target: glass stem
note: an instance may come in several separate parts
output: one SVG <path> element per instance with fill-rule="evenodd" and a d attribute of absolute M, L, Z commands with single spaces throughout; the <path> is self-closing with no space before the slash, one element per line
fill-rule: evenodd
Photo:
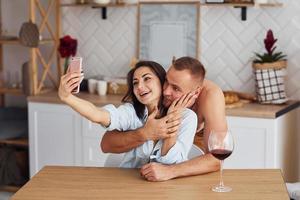
<path fill-rule="evenodd" d="M 223 164 L 224 160 L 220 160 L 220 182 L 219 186 L 222 187 L 224 187 L 223 178 Z"/>

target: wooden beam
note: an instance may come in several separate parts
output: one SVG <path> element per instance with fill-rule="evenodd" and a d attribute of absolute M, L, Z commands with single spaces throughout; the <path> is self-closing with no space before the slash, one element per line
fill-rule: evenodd
<path fill-rule="evenodd" d="M 46 13 L 42 5 L 41 5 L 39 0 L 33 0 L 36 2 L 37 8 L 38 8 L 40 13 L 43 19 L 44 17 L 45 19 Z M 49 24 L 47 20 L 45 23 L 49 32 L 52 37 L 52 39 L 55 39 L 55 35 L 52 30 L 51 26 Z"/>
<path fill-rule="evenodd" d="M 48 63 L 46 63 L 40 52 L 41 51 L 38 51 L 38 55 L 41 61 L 43 66 L 44 66 L 44 70 L 42 76 L 42 77 L 39 84 L 38 91 L 40 92 L 46 77 L 46 75 L 48 75 L 53 84 L 57 89 L 58 87 L 57 82 L 52 74 L 50 69 L 51 67 L 52 62 L 56 51 L 55 52 L 55 48 L 53 48 Z"/>
<path fill-rule="evenodd" d="M 53 6 L 53 2 L 54 4 L 55 0 L 51 0 L 49 3 L 49 4 L 44 17 L 41 24 L 39 29 L 40 33 L 42 32 L 45 26 L 46 22 L 48 22 L 49 17 L 49 13 L 51 13 L 51 9 Z"/>
<path fill-rule="evenodd" d="M 52 53 L 51 54 L 52 58 L 49 62 L 50 63 L 46 63 L 46 62 L 42 55 L 41 54 L 40 50 L 38 49 L 37 48 L 37 53 L 38 57 L 40 60 L 44 69 L 43 74 L 38 87 L 37 90 L 39 93 L 43 85 L 43 83 L 47 74 L 48 74 L 50 79 L 54 85 L 55 86 L 57 87 L 55 78 L 54 77 L 49 70 L 51 66 L 50 67 L 51 61 L 52 60 L 53 60 L 53 58 L 55 50 L 53 49 Z"/>
<path fill-rule="evenodd" d="M 30 51 L 31 58 L 30 61 L 30 77 L 32 81 L 33 85 L 33 95 L 36 95 L 37 93 L 37 89 L 38 79 L 37 81 L 38 74 L 36 54 L 36 48 L 31 48 Z M 29 17 L 31 22 L 35 23 L 36 22 L 35 13 L 35 0 L 30 0 L 30 4 L 29 9 L 30 9 L 29 13 L 30 15 Z"/>
<path fill-rule="evenodd" d="M 61 19 L 60 4 L 60 0 L 56 0 L 56 11 L 55 9 L 56 13 L 56 37 L 55 39 L 56 43 L 56 47 L 60 46 L 59 45 L 59 40 L 61 33 Z M 60 81 L 60 77 L 63 75 L 63 71 L 61 63 L 61 59 L 58 53 L 58 51 L 56 56 L 57 60 L 57 74 L 58 78 L 57 76 L 58 84 Z"/>

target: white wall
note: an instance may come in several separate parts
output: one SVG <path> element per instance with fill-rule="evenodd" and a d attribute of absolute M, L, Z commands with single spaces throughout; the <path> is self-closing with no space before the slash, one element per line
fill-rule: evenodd
<path fill-rule="evenodd" d="M 248 8 L 247 21 L 241 21 L 240 16 L 240 9 L 228 7 L 201 7 L 200 48 L 201 48 L 200 55 L 201 59 L 208 71 L 208 78 L 216 82 L 224 89 L 231 89 L 249 92 L 254 92 L 254 83 L 252 75 L 251 62 L 253 56 L 253 52 L 261 52 L 263 48 L 263 40 L 266 30 L 271 28 L 278 39 L 278 49 L 282 51 L 288 55 L 288 76 L 286 84 L 288 96 L 294 99 L 300 99 L 300 64 L 300 56 L 298 56 L 300 52 L 300 0 L 286 0 L 283 7 L 275 8 Z M 88 7 L 62 7 L 62 26 L 63 34 L 69 34 L 78 39 L 79 43 L 78 55 L 84 56 L 85 77 L 90 77 L 102 75 L 111 76 L 126 76 L 130 59 L 135 56 L 136 52 L 137 22 L 137 7 L 115 8 L 108 8 L 108 20 L 101 19 L 101 14 L 100 9 L 92 9 Z M 2 1 L 3 28 L 7 33 L 16 35 L 21 24 L 28 19 L 28 7 L 27 2 L 18 0 Z M 13 74 L 19 70 L 21 64 L 27 60 L 28 51 L 11 46 L 6 46 L 4 53 L 4 60 L 5 68 Z M 15 75 L 11 75 L 13 80 Z"/>
<path fill-rule="evenodd" d="M 240 9 L 228 7 L 201 7 L 201 27 L 200 34 L 201 59 L 208 71 L 208 78 L 215 81 L 224 89 L 231 89 L 249 92 L 254 92 L 254 83 L 252 75 L 251 61 L 253 58 L 253 52 L 261 52 L 263 47 L 263 40 L 266 30 L 271 28 L 278 39 L 278 49 L 282 51 L 288 55 L 288 68 L 287 91 L 289 96 L 295 99 L 300 99 L 300 85 L 298 80 L 300 80 L 300 59 L 299 55 L 300 51 L 300 0 L 286 0 L 283 7 L 273 8 L 248 8 L 247 21 L 241 21 L 240 16 Z M 79 54 L 85 57 L 88 72 L 86 76 L 93 76 L 101 74 L 111 76 L 126 76 L 127 68 L 130 58 L 135 55 L 136 39 L 136 7 L 128 8 L 108 8 L 108 20 L 101 20 L 100 10 L 88 8 L 63 8 L 63 30 L 65 34 L 70 34 L 79 39 Z"/>

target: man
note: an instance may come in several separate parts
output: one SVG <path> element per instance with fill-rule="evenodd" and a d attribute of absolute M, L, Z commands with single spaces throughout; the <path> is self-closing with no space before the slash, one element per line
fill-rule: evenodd
<path fill-rule="evenodd" d="M 212 82 L 203 78 L 201 80 L 197 79 L 195 74 L 202 74 L 202 78 L 205 74 L 205 70 L 202 64 L 196 59 L 189 57 L 183 57 L 174 61 L 172 65 L 169 69 L 166 76 L 166 80 L 163 93 L 164 99 L 164 106 L 169 107 L 174 100 L 179 98 L 183 95 L 194 91 L 198 91 L 198 95 L 190 109 L 194 110 L 198 117 L 198 127 L 197 131 L 204 129 L 204 133 L 205 155 L 203 155 L 182 163 L 171 165 L 164 165 L 157 163 L 151 163 L 144 165 L 141 169 L 141 173 L 148 181 L 161 181 L 168 180 L 173 178 L 201 174 L 219 170 L 219 161 L 212 156 L 208 151 L 208 139 L 209 135 L 212 130 L 227 130 L 227 126 L 225 114 L 225 103 L 222 90 Z M 102 139 L 101 146 L 103 152 L 119 153 L 128 151 L 142 144 L 148 140 L 154 140 L 168 138 L 169 134 L 166 131 L 167 122 L 160 119 L 151 118 L 147 120 L 145 126 L 139 129 L 133 131 L 129 131 L 125 133 L 114 131 L 105 133 Z"/>

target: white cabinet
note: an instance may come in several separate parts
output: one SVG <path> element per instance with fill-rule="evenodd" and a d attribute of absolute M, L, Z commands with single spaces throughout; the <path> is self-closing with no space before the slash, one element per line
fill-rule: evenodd
<path fill-rule="evenodd" d="M 82 128 L 83 156 L 83 163 L 81 163 L 85 166 L 103 166 L 105 161 L 108 154 L 106 154 L 102 152 L 100 147 L 100 143 L 105 132 L 105 129 L 100 126 L 100 125 L 93 123 L 90 121 L 84 118 L 82 118 Z"/>
<path fill-rule="evenodd" d="M 232 132 L 235 140 L 235 147 L 232 155 L 225 160 L 224 165 L 225 168 L 239 168 L 243 169 L 248 168 L 278 168 L 282 169 L 283 174 L 286 181 L 297 181 L 298 173 L 297 164 L 299 160 L 299 153 L 297 150 L 297 109 L 294 110 L 274 119 L 253 118 L 241 117 L 227 117 L 227 120 L 229 128 Z"/>
<path fill-rule="evenodd" d="M 43 166 L 48 165 L 82 166 L 103 166 L 106 156 L 100 149 L 100 141 L 105 131 L 101 126 L 90 122 L 82 117 L 66 105 L 60 104 L 53 104 L 29 102 L 28 106 L 29 110 L 29 142 L 30 148 L 29 152 L 30 156 L 30 173 L 31 177 L 39 171 Z"/>

